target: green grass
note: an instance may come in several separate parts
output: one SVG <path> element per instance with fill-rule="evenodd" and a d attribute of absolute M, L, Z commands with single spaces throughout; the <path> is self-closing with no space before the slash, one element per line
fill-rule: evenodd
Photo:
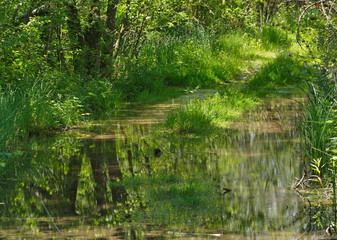
<path fill-rule="evenodd" d="M 151 103 L 166 100 L 182 93 L 178 88 L 168 88 L 173 86 L 194 87 L 214 87 L 220 84 L 234 81 L 242 75 L 244 71 L 250 71 L 269 60 L 271 61 L 250 82 L 251 91 L 240 93 L 226 93 L 212 97 L 206 100 L 192 103 L 169 115 L 166 125 L 174 131 L 197 133 L 206 133 L 237 119 L 245 110 L 254 105 L 256 98 L 249 93 L 258 89 L 261 93 L 269 92 L 280 85 L 282 81 L 294 83 L 293 77 L 301 74 L 301 67 L 289 58 L 285 57 L 272 61 L 259 42 L 267 42 L 272 43 L 278 48 L 287 46 L 284 33 L 277 35 L 274 30 L 264 30 L 257 38 L 238 32 L 233 32 L 218 36 L 213 36 L 205 32 L 196 32 L 189 35 L 180 36 L 164 33 L 150 36 L 143 46 L 136 61 L 131 62 L 126 58 L 121 60 L 122 72 L 118 72 L 115 79 L 101 78 L 94 79 L 78 75 L 69 76 L 56 70 L 51 71 L 39 76 L 24 77 L 19 86 L 12 86 L 7 89 L 3 89 L 0 101 L 0 109 L 4 114 L 0 118 L 0 128 L 3 133 L 0 139 L 2 146 L 9 144 L 8 138 L 17 141 L 20 137 L 38 133 L 51 131 L 76 123 L 82 119 L 81 113 L 91 114 L 88 118 L 100 118 L 113 116 L 126 102 Z"/>
<path fill-rule="evenodd" d="M 334 123 L 336 118 L 334 109 L 336 105 L 334 100 L 336 91 L 333 87 L 326 92 L 320 85 L 309 84 L 307 92 L 307 96 L 308 102 L 304 105 L 303 110 L 304 116 L 300 125 L 300 131 L 302 135 L 303 145 L 303 155 L 308 162 L 306 165 L 307 167 L 311 166 L 314 174 L 323 177 L 330 176 L 332 172 L 332 161 L 330 161 L 331 157 L 328 152 L 328 147 L 333 152 L 334 147 L 331 147 L 331 141 L 334 136 Z"/>
<path fill-rule="evenodd" d="M 83 106 L 84 111 L 91 114 L 93 118 L 103 118 L 113 116 L 119 109 L 123 107 L 122 103 L 124 99 L 122 91 L 116 87 L 114 83 L 113 84 L 111 80 L 102 78 L 103 79 L 89 79 L 84 82 L 81 86 L 78 86 L 78 90 L 76 92 Z"/>
<path fill-rule="evenodd" d="M 239 83 L 225 89 L 224 93 L 215 95 L 205 100 L 196 100 L 172 112 L 168 115 L 164 125 L 167 128 L 178 132 L 200 134 L 211 133 L 231 122 L 239 120 L 243 115 L 243 113 L 253 108 L 266 97 L 275 96 L 288 96 L 292 94 L 308 80 L 312 78 L 313 71 L 300 62 L 297 57 L 287 54 L 281 54 L 273 59 L 264 59 L 264 65 L 254 74 L 248 78 L 245 84 Z M 239 47 L 231 47 L 233 52 L 238 51 Z M 229 46 L 225 42 L 224 46 Z"/>
<path fill-rule="evenodd" d="M 54 94 L 49 82 L 44 80 L 32 80 L 32 83 L 26 82 L 20 88 L 10 87 L 6 88 L 0 96 L 0 109 L 1 113 L 0 118 L 0 130 L 1 134 L 0 141 L 0 151 L 5 151 L 11 144 L 25 139 L 32 134 L 38 134 L 51 131 L 63 127 L 68 126 L 80 120 L 81 116 L 81 105 L 79 101 L 76 97 L 67 97 L 60 94 Z"/>
<path fill-rule="evenodd" d="M 137 94 L 137 95 L 134 100 L 136 103 L 145 104 L 152 104 L 156 103 L 170 100 L 183 94 L 183 90 L 182 88 L 172 87 L 165 86 L 163 82 L 161 81 L 155 81 L 154 83 L 148 84 L 146 88 Z"/>
<path fill-rule="evenodd" d="M 252 67 L 249 61 L 253 59 L 260 58 L 260 52 L 264 50 L 259 46 L 258 40 L 246 34 L 233 32 L 228 34 L 219 36 L 212 36 L 206 33 L 202 35 L 195 34 L 190 36 L 172 36 L 168 35 L 151 37 L 142 49 L 138 62 L 128 72 L 129 80 L 137 83 L 138 88 L 154 82 L 162 81 L 165 86 L 169 86 L 212 87 L 217 84 L 232 81 L 239 77 L 243 70 L 249 69 Z"/>
<path fill-rule="evenodd" d="M 238 91 L 229 90 L 204 100 L 196 100 L 170 113 L 165 122 L 165 127 L 178 132 L 200 134 L 211 133 L 231 122 L 239 120 L 245 111 L 253 108 L 262 99 L 268 96 L 294 92 L 294 88 L 303 85 L 304 80 L 310 75 L 305 67 L 296 57 L 289 54 L 288 50 L 291 46 L 291 36 L 285 31 L 272 27 L 266 27 L 254 38 L 246 34 L 234 33 L 217 37 L 216 39 L 206 39 L 190 40 L 192 44 L 178 45 L 178 49 L 183 50 L 170 53 L 171 62 L 162 55 L 161 60 L 166 60 L 167 68 L 163 67 L 167 72 L 162 74 L 167 77 L 171 73 L 178 72 L 179 76 L 175 75 L 167 81 L 171 84 L 188 84 L 188 86 L 196 86 L 205 87 L 227 82 L 234 82 L 245 72 L 256 72 L 252 76 L 248 76 L 247 84 L 236 84 Z"/>
<path fill-rule="evenodd" d="M 294 56 L 287 54 L 280 54 L 277 58 L 270 60 L 255 74 L 251 77 L 248 83 L 242 90 L 248 94 L 254 94 L 259 97 L 262 97 L 274 95 L 279 95 L 281 91 L 302 87 L 305 82 L 311 78 L 310 68 L 307 67 L 300 61 Z"/>
<path fill-rule="evenodd" d="M 291 39 L 291 35 L 280 27 L 270 26 L 265 26 L 259 34 L 259 37 L 261 41 L 262 47 L 267 50 L 284 49 L 290 48 L 292 44 L 293 39 Z"/>
<path fill-rule="evenodd" d="M 182 133 L 205 134 L 212 133 L 219 128 L 225 126 L 230 122 L 240 119 L 240 118 L 244 112 L 252 108 L 258 104 L 258 99 L 235 91 L 229 92 L 230 91 L 220 94 L 216 94 L 204 100 L 194 100 L 178 109 L 169 113 L 164 124 L 165 127 L 174 131 Z"/>
<path fill-rule="evenodd" d="M 299 126 L 302 142 L 302 153 L 304 169 L 307 174 L 306 177 L 310 179 L 309 185 L 301 185 L 305 188 L 309 187 L 310 201 L 314 203 L 312 208 L 317 212 L 313 225 L 319 229 L 327 229 L 327 227 L 336 224 L 337 196 L 336 184 L 337 166 L 336 162 L 337 146 L 336 136 L 337 132 L 336 97 L 336 87 L 334 82 L 332 82 L 330 76 L 323 75 L 319 73 L 314 81 L 309 82 L 305 90 L 307 97 L 307 101 L 303 107 L 303 117 Z M 317 207 L 322 208 L 317 211 Z"/>

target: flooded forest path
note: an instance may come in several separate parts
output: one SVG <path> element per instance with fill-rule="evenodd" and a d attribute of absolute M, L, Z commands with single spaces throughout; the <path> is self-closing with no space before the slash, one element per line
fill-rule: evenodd
<path fill-rule="evenodd" d="M 13 166 L 12 177 L 7 179 L 5 192 L 7 201 L 1 207 L 5 217 L 1 219 L 0 238 L 9 239 L 181 239 L 315 239 L 306 233 L 310 226 L 310 217 L 306 212 L 305 203 L 292 189 L 296 177 L 301 175 L 299 155 L 299 140 L 295 125 L 300 116 L 298 99 L 269 99 L 255 109 L 247 113 L 241 122 L 232 123 L 229 127 L 214 134 L 199 136 L 162 131 L 158 126 L 168 112 L 190 98 L 202 98 L 215 92 L 211 90 L 198 90 L 193 94 L 162 104 L 141 107 L 110 120 L 91 125 L 89 128 L 72 130 L 53 137 L 35 139 L 31 144 L 33 149 L 19 166 Z"/>

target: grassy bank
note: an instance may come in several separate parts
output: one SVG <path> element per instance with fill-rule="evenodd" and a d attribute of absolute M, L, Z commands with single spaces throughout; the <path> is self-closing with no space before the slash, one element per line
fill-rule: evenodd
<path fill-rule="evenodd" d="M 245 112 L 254 108 L 266 98 L 274 96 L 288 96 L 299 90 L 305 85 L 306 81 L 311 75 L 311 70 L 302 63 L 295 57 L 285 54 L 281 54 L 274 59 L 270 59 L 254 74 L 249 77 L 245 83 L 240 82 L 231 84 L 220 88 L 219 93 L 204 100 L 193 100 L 188 104 L 169 114 L 164 125 L 165 127 L 174 131 L 199 134 L 206 133 L 211 133 L 219 128 L 224 127 L 229 123 L 240 120 Z"/>
<path fill-rule="evenodd" d="M 241 76 L 250 74 L 263 65 L 267 64 L 271 69 L 265 69 L 250 82 L 252 88 L 257 88 L 251 84 L 263 85 L 269 81 L 269 74 L 273 75 L 272 81 L 277 85 L 280 78 L 285 76 L 284 72 L 292 71 L 296 76 L 299 66 L 291 66 L 295 62 L 286 58 L 274 60 L 274 56 L 284 49 L 290 48 L 291 36 L 281 29 L 267 28 L 261 32 L 251 34 L 236 32 L 215 36 L 200 29 L 187 35 L 179 35 L 163 33 L 149 37 L 142 48 L 136 61 L 130 61 L 126 58 L 120 58 L 116 64 L 115 74 L 113 78 L 97 77 L 96 78 L 62 72 L 55 70 L 48 69 L 39 75 L 22 75 L 16 84 L 1 86 L 0 108 L 3 113 L 0 118 L 0 129 L 3 134 L 0 140 L 1 152 L 8 152 L 19 141 L 23 141 L 32 135 L 52 132 L 86 120 L 108 117 L 117 114 L 119 109 L 127 106 L 127 102 L 135 102 L 146 103 L 167 100 L 180 94 L 182 88 L 191 87 L 217 87 L 221 85 L 236 82 Z M 233 121 L 246 109 L 258 102 L 255 90 L 241 91 L 229 94 L 232 90 L 226 91 L 202 103 L 191 103 L 177 114 L 170 114 L 168 121 L 168 126 L 179 131 L 192 131 L 196 124 L 203 125 L 207 131 L 207 126 L 220 125 L 225 121 Z M 186 119 L 191 119 L 195 122 L 186 124 Z M 259 79 L 265 79 L 261 83 Z M 205 105 L 199 108 L 200 104 Z"/>

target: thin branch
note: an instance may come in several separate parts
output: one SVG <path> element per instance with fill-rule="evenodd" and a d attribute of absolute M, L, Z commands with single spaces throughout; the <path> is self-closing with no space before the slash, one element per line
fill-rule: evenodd
<path fill-rule="evenodd" d="M 302 183 L 303 182 L 306 175 L 306 173 L 304 173 L 302 177 L 296 184 L 293 189 L 297 189 Z"/>
<path fill-rule="evenodd" d="M 334 37 L 327 45 L 327 53 L 329 51 L 330 47 L 334 41 L 335 41 L 337 37 Z"/>
<path fill-rule="evenodd" d="M 326 152 L 314 147 L 311 147 L 311 149 L 313 149 L 322 153 L 326 154 L 327 156 L 334 157 L 334 156 Z"/>
<path fill-rule="evenodd" d="M 298 44 L 302 47 L 301 43 L 300 42 L 300 31 L 301 23 L 302 19 L 305 14 L 309 9 L 317 4 L 316 2 L 314 3 L 313 3 L 307 6 L 301 13 L 298 20 L 297 34 L 296 37 Z M 322 2 L 321 0 L 320 2 Z"/>
<path fill-rule="evenodd" d="M 333 28 L 336 30 L 337 30 L 337 27 L 332 23 L 330 19 L 330 15 L 327 14 L 325 8 L 324 3 L 323 5 L 324 1 L 321 1 L 322 12 L 325 17 L 327 21 L 331 26 Z"/>
<path fill-rule="evenodd" d="M 43 202 L 42 195 L 40 195 L 41 204 L 42 204 L 50 219 L 53 224 L 57 230 L 64 239 L 66 239 L 65 235 L 63 234 L 55 223 L 56 222 L 52 221 L 53 218 L 49 212 L 47 208 Z"/>
<path fill-rule="evenodd" d="M 42 16 L 48 13 L 48 12 L 51 7 L 51 4 L 53 3 L 46 3 L 34 9 L 30 10 L 24 14 L 20 16 L 16 17 L 16 18 L 19 23 L 24 22 L 24 23 L 28 23 L 30 17 L 38 16 Z"/>

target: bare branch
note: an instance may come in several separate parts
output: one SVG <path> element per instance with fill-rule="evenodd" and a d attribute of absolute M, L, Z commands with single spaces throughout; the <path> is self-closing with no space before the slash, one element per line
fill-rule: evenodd
<path fill-rule="evenodd" d="M 24 23 L 28 23 L 30 17 L 38 16 L 42 16 L 48 13 L 48 12 L 51 7 L 51 3 L 46 3 L 32 10 L 30 10 L 24 14 L 16 18 L 19 23 L 24 22 Z"/>
<path fill-rule="evenodd" d="M 316 5 L 317 3 L 315 2 L 311 4 L 306 7 L 301 13 L 298 20 L 298 25 L 296 38 L 299 45 L 302 46 L 300 42 L 300 32 L 301 22 L 303 17 L 309 9 Z M 321 2 L 325 1 L 323 0 L 324 1 L 319 1 Z"/>
<path fill-rule="evenodd" d="M 325 17 L 327 21 L 330 25 L 331 27 L 337 30 L 337 28 L 330 20 L 331 16 L 326 13 L 324 2 L 326 1 L 322 1 L 321 4 L 322 12 Z"/>
<path fill-rule="evenodd" d="M 297 36 L 296 36 L 298 44 L 301 46 L 300 37 L 301 39 L 300 33 L 301 27 L 301 23 L 304 16 L 310 9 L 320 6 L 319 10 L 322 13 L 326 20 L 329 25 L 330 26 L 335 30 L 337 30 L 337 26 L 331 21 L 331 14 L 333 11 L 336 15 L 337 11 L 334 7 L 336 0 L 333 1 L 333 3 L 329 3 L 329 1 L 325 0 L 321 0 L 319 1 L 308 2 L 309 5 L 305 7 L 303 11 L 301 13 L 298 19 Z M 327 11 L 328 8 L 328 13 Z"/>

